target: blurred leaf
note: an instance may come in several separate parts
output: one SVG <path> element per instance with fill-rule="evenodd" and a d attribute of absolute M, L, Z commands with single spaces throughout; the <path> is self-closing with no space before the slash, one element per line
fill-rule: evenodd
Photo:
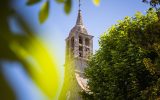
<path fill-rule="evenodd" d="M 57 64 L 55 60 L 55 57 L 52 57 L 49 51 L 45 46 L 42 41 L 41 41 L 35 37 L 33 37 L 29 39 L 28 40 L 26 43 L 22 44 L 18 42 L 15 41 L 15 42 L 10 43 L 10 47 L 11 49 L 19 59 L 20 62 L 22 63 L 28 74 L 37 85 L 43 92 L 44 93 L 50 98 L 56 97 L 59 86 L 59 81 L 60 83 L 59 77 L 59 73 L 57 68 Z M 17 52 L 18 51 L 20 52 Z"/>
<path fill-rule="evenodd" d="M 67 15 L 68 14 L 69 14 L 71 10 L 72 2 L 71 0 L 68 0 L 65 2 L 64 9 Z"/>
<path fill-rule="evenodd" d="M 92 0 L 95 5 L 98 6 L 100 2 L 100 0 Z"/>
<path fill-rule="evenodd" d="M 41 24 L 45 22 L 45 21 L 48 17 L 49 13 L 49 1 L 48 1 L 44 3 L 41 8 L 39 14 L 39 21 Z"/>
<path fill-rule="evenodd" d="M 57 3 L 64 3 L 66 1 L 64 0 L 56 0 Z"/>
<path fill-rule="evenodd" d="M 42 0 L 28 0 L 27 5 L 32 5 L 37 3 L 41 1 Z"/>

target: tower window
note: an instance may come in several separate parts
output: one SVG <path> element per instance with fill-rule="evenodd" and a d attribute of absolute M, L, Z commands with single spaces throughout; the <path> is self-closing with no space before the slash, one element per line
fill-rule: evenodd
<path fill-rule="evenodd" d="M 79 43 L 82 44 L 82 38 L 83 37 L 79 36 Z"/>
<path fill-rule="evenodd" d="M 81 52 L 79 52 L 79 57 L 83 57 L 83 53 Z"/>
<path fill-rule="evenodd" d="M 89 58 L 90 54 L 90 49 L 89 48 L 85 48 L 85 58 Z"/>
<path fill-rule="evenodd" d="M 83 51 L 83 47 L 81 46 L 79 46 L 79 51 Z"/>
<path fill-rule="evenodd" d="M 85 40 L 85 45 L 88 46 L 89 46 L 89 39 L 87 37 Z"/>
<path fill-rule="evenodd" d="M 83 57 L 83 47 L 81 46 L 79 46 L 79 57 Z"/>
<path fill-rule="evenodd" d="M 90 49 L 89 48 L 85 48 L 85 51 L 90 51 Z"/>

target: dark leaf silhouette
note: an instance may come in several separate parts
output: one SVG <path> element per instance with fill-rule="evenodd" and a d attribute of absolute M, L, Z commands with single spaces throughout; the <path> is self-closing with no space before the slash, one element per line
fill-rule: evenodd
<path fill-rule="evenodd" d="M 49 1 L 46 1 L 42 6 L 39 13 L 39 19 L 40 23 L 44 23 L 47 18 L 48 18 L 49 12 Z"/>

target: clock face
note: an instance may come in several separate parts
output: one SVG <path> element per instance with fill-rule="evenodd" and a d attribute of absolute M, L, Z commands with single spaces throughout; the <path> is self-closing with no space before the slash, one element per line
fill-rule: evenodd
<path fill-rule="evenodd" d="M 69 100 L 70 98 L 70 92 L 69 90 L 66 94 L 66 100 Z"/>

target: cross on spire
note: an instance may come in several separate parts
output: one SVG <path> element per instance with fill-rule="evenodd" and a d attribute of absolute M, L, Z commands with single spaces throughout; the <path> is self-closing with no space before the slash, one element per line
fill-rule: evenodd
<path fill-rule="evenodd" d="M 79 0 L 79 10 L 81 10 L 81 0 Z"/>

